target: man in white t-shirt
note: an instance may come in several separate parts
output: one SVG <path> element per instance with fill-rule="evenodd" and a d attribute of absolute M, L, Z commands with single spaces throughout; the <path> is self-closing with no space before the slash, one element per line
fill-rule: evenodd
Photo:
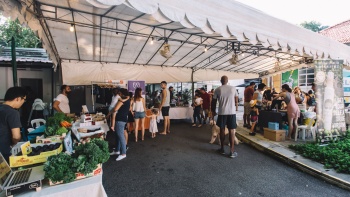
<path fill-rule="evenodd" d="M 220 128 L 220 132 L 221 148 L 217 151 L 221 154 L 225 154 L 224 148 L 225 132 L 226 125 L 229 131 L 230 150 L 229 157 L 233 158 L 237 156 L 237 154 L 234 150 L 234 139 L 237 126 L 236 121 L 236 111 L 238 111 L 238 95 L 235 87 L 227 85 L 228 81 L 228 76 L 222 76 L 221 79 L 222 86 L 216 89 L 213 96 L 213 99 L 217 100 L 219 103 L 218 115 L 217 124 Z"/>
<path fill-rule="evenodd" d="M 70 87 L 67 85 L 62 85 L 61 88 L 61 94 L 60 94 L 54 99 L 53 108 L 58 112 L 67 113 L 65 114 L 70 113 L 69 100 L 67 96 L 71 91 Z"/>

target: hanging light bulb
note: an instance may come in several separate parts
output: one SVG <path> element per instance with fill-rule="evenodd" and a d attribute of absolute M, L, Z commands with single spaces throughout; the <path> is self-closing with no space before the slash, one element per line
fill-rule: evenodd
<path fill-rule="evenodd" d="M 154 38 L 152 36 L 150 44 L 153 45 L 154 41 Z"/>
<path fill-rule="evenodd" d="M 206 51 L 208 50 L 206 45 L 205 44 L 204 52 L 208 52 Z"/>
<path fill-rule="evenodd" d="M 71 32 L 74 32 L 74 26 L 75 25 L 71 24 L 70 29 Z"/>

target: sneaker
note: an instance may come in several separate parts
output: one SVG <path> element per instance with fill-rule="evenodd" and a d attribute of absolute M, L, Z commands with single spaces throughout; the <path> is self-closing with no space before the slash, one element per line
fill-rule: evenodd
<path fill-rule="evenodd" d="M 130 149 L 129 148 L 127 144 L 126 146 L 126 150 Z"/>
<path fill-rule="evenodd" d="M 221 149 L 221 148 L 217 150 L 218 153 L 224 155 L 225 155 L 225 153 L 224 149 Z"/>
<path fill-rule="evenodd" d="M 125 156 L 127 155 L 119 155 L 117 159 L 115 160 L 118 161 L 119 161 L 127 157 Z"/>
<path fill-rule="evenodd" d="M 120 151 L 116 152 L 117 151 L 114 151 L 110 153 L 111 157 L 113 155 L 119 155 L 120 153 Z"/>
<path fill-rule="evenodd" d="M 249 132 L 249 135 L 254 136 L 257 134 L 254 132 Z"/>
<path fill-rule="evenodd" d="M 230 152 L 229 156 L 230 158 L 234 158 L 238 156 L 238 153 L 236 152 Z"/>

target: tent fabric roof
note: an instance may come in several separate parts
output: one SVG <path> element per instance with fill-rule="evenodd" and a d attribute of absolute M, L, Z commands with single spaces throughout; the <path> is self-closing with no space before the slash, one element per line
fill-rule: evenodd
<path fill-rule="evenodd" d="M 321 34 L 337 41 L 345 44 L 348 43 L 350 44 L 350 20 L 346 20 L 348 21 L 345 21 L 336 25 L 329 27 L 319 32 Z"/>
<path fill-rule="evenodd" d="M 203 1 L 197 0 L 142 0 L 79 0 L 69 1 L 51 0 L 21 1 L 21 5 L 15 0 L 0 0 L 2 9 L 7 15 L 18 17 L 21 22 L 26 22 L 33 30 L 37 31 L 54 64 L 61 64 L 63 69 L 69 66 L 79 66 L 81 70 L 86 66 L 96 65 L 96 62 L 114 66 L 138 68 L 134 73 L 129 79 L 137 79 L 139 69 L 148 66 L 156 66 L 154 72 L 158 72 L 152 80 L 159 83 L 159 77 L 165 72 L 172 72 L 171 68 L 181 70 L 210 73 L 214 72 L 205 80 L 218 80 L 209 77 L 216 77 L 217 72 L 228 72 L 239 78 L 247 77 L 246 73 L 253 78 L 275 74 L 284 70 L 292 69 L 305 65 L 312 65 L 313 59 L 320 58 L 335 58 L 344 59 L 347 65 L 350 61 L 350 48 L 331 39 L 275 18 L 245 5 L 232 0 L 224 0 L 220 1 L 210 0 Z M 169 44 L 170 48 L 169 59 L 165 58 L 159 53 L 165 43 Z M 63 72 L 63 81 L 68 84 L 65 77 L 69 73 Z M 114 78 L 121 75 L 114 76 L 104 75 L 105 79 Z M 91 79 L 91 81 L 99 81 L 102 79 Z M 72 26 L 74 33 L 68 30 Z M 97 66 L 93 72 L 98 72 Z M 68 63 L 75 61 L 74 65 Z M 77 78 L 80 73 L 75 73 Z"/>

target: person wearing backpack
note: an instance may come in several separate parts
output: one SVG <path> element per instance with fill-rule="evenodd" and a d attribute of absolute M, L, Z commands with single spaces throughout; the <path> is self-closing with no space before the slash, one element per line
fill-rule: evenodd
<path fill-rule="evenodd" d="M 316 102 L 315 95 L 312 90 L 309 90 L 308 92 L 308 96 L 307 103 L 308 107 L 312 106 L 316 106 Z"/>

